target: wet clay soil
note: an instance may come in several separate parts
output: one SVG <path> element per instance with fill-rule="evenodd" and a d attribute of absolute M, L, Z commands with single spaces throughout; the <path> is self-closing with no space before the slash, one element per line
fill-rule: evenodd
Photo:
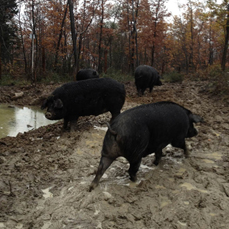
<path fill-rule="evenodd" d="M 96 117 L 92 116 L 79 119 L 76 132 L 62 131 L 62 121 L 54 124 L 24 133 L 20 133 L 15 137 L 8 137 L 0 139 L 0 228 L 15 229 L 29 229 L 33 228 L 50 229 L 58 229 L 62 228 L 71 229 L 83 228 L 88 229 L 168 229 L 172 228 L 183 229 L 187 228 L 196 229 L 225 229 L 229 228 L 229 108 L 227 103 L 208 95 L 204 90 L 207 82 L 197 82 L 185 81 L 181 84 L 165 84 L 160 87 L 155 87 L 151 94 L 147 92 L 143 97 L 138 97 L 133 82 L 126 83 L 127 97 L 123 110 L 141 104 L 166 100 L 177 102 L 204 118 L 205 122 L 195 125 L 199 133 L 197 136 L 186 140 L 190 153 L 190 157 L 185 159 L 181 150 L 168 146 L 164 151 L 165 155 L 158 166 L 152 165 L 155 156 L 151 155 L 143 159 L 138 175 L 138 180 L 135 184 L 129 180 L 127 172 L 128 164 L 124 158 L 120 158 L 112 164 L 102 178 L 98 187 L 93 192 L 88 192 L 89 186 L 95 175 L 99 162 L 101 150 L 106 124 L 110 117 L 108 113 Z M 13 87 L 0 87 L 0 102 L 23 105 L 41 105 L 41 101 L 58 86 L 56 85 L 40 86 L 19 88 Z M 22 93 L 20 98 L 15 97 L 15 93 Z"/>

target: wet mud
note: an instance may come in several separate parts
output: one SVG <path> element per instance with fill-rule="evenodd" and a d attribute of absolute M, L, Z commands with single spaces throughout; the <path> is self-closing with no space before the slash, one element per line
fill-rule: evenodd
<path fill-rule="evenodd" d="M 138 179 L 136 183 L 130 182 L 127 171 L 129 166 L 125 158 L 120 158 L 112 164 L 101 179 L 98 187 L 93 192 L 88 192 L 89 186 L 95 175 L 99 162 L 101 149 L 106 130 L 106 123 L 111 118 L 109 113 L 98 116 L 82 117 L 78 121 L 76 131 L 62 131 L 62 121 L 24 133 L 20 133 L 15 137 L 7 137 L 0 139 L 0 228 L 8 228 L 27 229 L 31 228 L 44 229 L 72 228 L 103 229 L 152 229 L 189 228 L 194 229 L 201 228 L 224 229 L 228 228 L 229 222 L 229 110 L 228 103 L 211 96 L 204 91 L 207 82 L 185 81 L 181 84 L 172 84 L 166 83 L 160 87 L 155 87 L 152 93 L 147 93 L 143 97 L 138 97 L 133 82 L 126 83 L 127 97 L 123 110 L 142 104 L 153 102 L 169 100 L 178 103 L 204 118 L 205 122 L 195 125 L 199 133 L 197 136 L 186 140 L 191 157 L 185 159 L 182 150 L 169 146 L 164 149 L 164 156 L 158 166 L 153 165 L 154 158 L 153 154 L 143 159 L 140 169 L 137 175 Z M 0 101 L 5 103 L 21 105 L 38 105 L 58 85 L 50 85 L 46 86 L 20 88 L 12 87 L 0 87 Z M 15 99 L 15 93 L 23 92 L 24 96 Z"/>

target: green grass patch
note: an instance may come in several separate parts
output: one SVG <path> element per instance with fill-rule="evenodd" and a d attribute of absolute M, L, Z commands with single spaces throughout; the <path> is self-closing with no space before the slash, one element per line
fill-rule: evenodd
<path fill-rule="evenodd" d="M 111 69 L 109 69 L 105 75 L 105 73 L 101 74 L 100 75 L 101 78 L 111 78 L 117 80 L 119 82 L 123 82 L 134 81 L 134 76 L 133 76 L 130 74 L 124 74 L 120 71 L 115 70 Z"/>
<path fill-rule="evenodd" d="M 43 76 L 39 78 L 38 77 L 38 82 L 45 83 L 45 84 L 48 83 L 52 82 L 55 83 L 61 83 L 73 81 L 75 80 L 73 76 L 68 74 L 59 74 L 55 72 L 50 72 L 46 74 L 44 75 L 46 76 Z"/>
<path fill-rule="evenodd" d="M 30 84 L 30 82 L 26 79 L 22 77 L 14 77 L 10 75 L 2 75 L 2 77 L 0 81 L 0 85 L 5 86 L 14 86 L 12 85 L 19 86 L 24 86 Z"/>
<path fill-rule="evenodd" d="M 184 75 L 180 73 L 174 71 L 174 72 L 167 73 L 163 75 L 164 80 L 165 82 L 174 83 L 179 83 L 179 82 L 181 83 L 183 81 Z"/>

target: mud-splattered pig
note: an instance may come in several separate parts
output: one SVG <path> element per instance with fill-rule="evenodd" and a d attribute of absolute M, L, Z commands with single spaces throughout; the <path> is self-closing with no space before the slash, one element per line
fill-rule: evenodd
<path fill-rule="evenodd" d="M 157 103 L 143 105 L 130 109 L 120 114 L 110 125 L 104 139 L 101 153 L 101 157 L 97 173 L 91 185 L 89 190 L 93 190 L 98 184 L 100 179 L 106 170 L 116 158 L 122 156 L 126 158 L 130 165 L 128 172 L 132 181 L 136 181 L 136 174 L 139 168 L 142 158 L 152 153 L 155 153 L 155 159 L 154 164 L 157 165 L 161 158 L 163 148 L 170 144 L 175 147 L 183 149 L 186 156 L 188 156 L 185 140 L 185 138 L 189 138 L 197 135 L 197 131 L 192 123 L 202 122 L 202 118 L 199 116 L 194 114 L 189 110 L 173 102 L 159 102 Z"/>

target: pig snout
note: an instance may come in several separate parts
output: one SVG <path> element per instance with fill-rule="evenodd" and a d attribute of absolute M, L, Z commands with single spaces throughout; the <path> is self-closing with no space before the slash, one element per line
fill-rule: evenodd
<path fill-rule="evenodd" d="M 190 128 L 188 131 L 187 137 L 191 138 L 192 137 L 196 136 L 198 133 L 198 131 L 194 128 Z"/>
<path fill-rule="evenodd" d="M 163 85 L 161 81 L 159 79 L 158 83 L 158 87 L 159 86 Z"/>
<path fill-rule="evenodd" d="M 48 112 L 46 112 L 45 117 L 48 119 L 52 119 L 53 116 L 52 113 Z"/>

